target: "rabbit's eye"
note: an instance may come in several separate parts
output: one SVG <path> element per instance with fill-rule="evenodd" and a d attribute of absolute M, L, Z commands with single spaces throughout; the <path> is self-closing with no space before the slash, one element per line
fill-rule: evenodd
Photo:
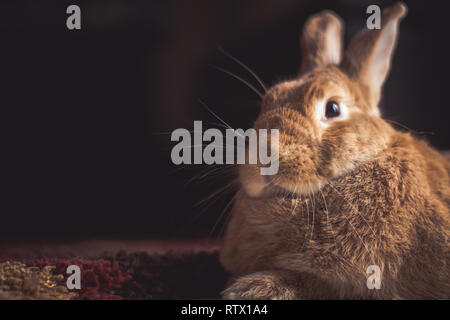
<path fill-rule="evenodd" d="M 326 105 L 325 114 L 326 118 L 331 118 L 338 117 L 340 114 L 340 108 L 337 102 L 333 101 L 328 101 Z"/>

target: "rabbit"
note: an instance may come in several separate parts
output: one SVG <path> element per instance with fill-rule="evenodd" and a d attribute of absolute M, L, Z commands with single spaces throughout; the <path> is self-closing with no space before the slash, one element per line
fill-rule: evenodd
<path fill-rule="evenodd" d="M 269 89 L 262 99 L 260 112 L 254 124 L 255 129 L 279 129 L 279 172 L 272 176 L 260 175 L 259 164 L 246 164 L 238 166 L 240 185 L 222 241 L 220 251 L 220 263 L 230 275 L 230 280 L 221 297 L 225 299 L 431 299 L 450 298 L 450 259 L 449 252 L 450 214 L 449 159 L 409 133 L 397 130 L 381 117 L 379 105 L 382 86 L 388 74 L 397 37 L 399 22 L 406 15 L 407 6 L 400 2 L 382 10 L 381 29 L 363 29 L 352 39 L 343 53 L 342 46 L 343 23 L 336 14 L 327 10 L 310 17 L 304 25 L 300 39 L 302 59 L 298 78 L 278 84 Z M 370 277 L 379 269 L 378 282 Z"/>

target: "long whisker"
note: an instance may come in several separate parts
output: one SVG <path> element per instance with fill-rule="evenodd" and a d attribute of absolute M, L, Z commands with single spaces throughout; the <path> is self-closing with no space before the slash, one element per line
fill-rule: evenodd
<path fill-rule="evenodd" d="M 215 168 L 211 170 L 206 171 L 203 175 L 199 177 L 199 180 L 203 179 L 204 181 L 208 181 L 216 178 L 230 173 L 231 172 L 235 172 L 235 167 L 231 166 L 229 167 L 221 167 Z M 228 169 L 230 170 L 225 170 Z"/>
<path fill-rule="evenodd" d="M 372 233 L 375 237 L 377 236 L 375 232 L 371 226 L 370 225 L 366 218 L 361 214 L 357 208 L 355 208 L 353 204 L 344 197 L 333 185 L 331 181 L 329 183 L 330 187 L 334 189 L 341 197 L 343 199 L 350 205 L 353 209 L 365 222 L 371 231 Z"/>
<path fill-rule="evenodd" d="M 232 214 L 232 208 L 227 215 L 225 217 L 224 223 L 222 225 L 221 229 L 218 234 L 218 236 L 220 236 L 224 234 L 226 226 L 228 225 L 230 218 L 231 220 Z M 239 192 L 236 192 L 234 196 L 234 199 L 231 200 L 234 202 L 236 202 L 240 196 L 241 196 Z"/>
<path fill-rule="evenodd" d="M 307 229 L 310 229 L 310 225 L 309 220 L 310 222 L 309 208 L 308 199 L 304 199 L 304 203 L 306 204 L 307 218 Z M 305 231 L 305 238 L 303 243 L 302 248 L 306 245 L 308 237 L 308 233 L 306 229 Z"/>
<path fill-rule="evenodd" d="M 223 216 L 234 202 L 236 200 L 237 194 L 237 192 L 230 200 L 226 206 L 224 208 L 213 226 L 213 227 L 210 233 L 209 234 L 207 239 L 210 239 L 215 230 L 219 223 L 222 219 Z"/>
<path fill-rule="evenodd" d="M 214 178 L 220 175 L 224 175 L 228 173 L 230 172 L 228 171 L 235 170 L 235 165 L 229 165 L 225 166 L 221 165 L 216 165 L 212 166 L 212 165 L 204 169 L 196 175 L 192 177 L 187 181 L 185 185 L 187 186 L 188 185 L 196 180 L 206 180 Z"/>
<path fill-rule="evenodd" d="M 363 245 L 369 255 L 371 255 L 370 251 L 368 250 L 367 246 L 360 235 L 359 234 L 354 226 L 348 218 L 344 215 L 343 215 L 351 226 L 356 233 Z"/>
<path fill-rule="evenodd" d="M 241 61 L 226 51 L 220 46 L 217 46 L 218 50 L 223 54 L 237 63 L 250 73 L 259 83 L 264 90 L 266 92 L 267 92 L 267 88 L 264 83 L 257 74 Z"/>
<path fill-rule="evenodd" d="M 200 207 L 198 213 L 197 211 L 196 217 L 198 218 L 206 212 L 212 205 L 216 203 L 226 195 L 236 191 L 235 187 L 237 186 L 236 180 L 232 180 L 231 182 L 215 191 L 204 199 L 199 201 L 195 204 L 193 205 L 196 207 Z"/>
<path fill-rule="evenodd" d="M 252 90 L 261 98 L 263 97 L 263 94 L 258 90 L 251 84 L 247 81 L 239 76 L 225 69 L 212 65 L 210 65 L 211 67 L 216 69 L 233 77 L 246 85 Z"/>
<path fill-rule="evenodd" d="M 208 146 L 212 146 L 211 145 L 211 143 L 207 144 L 209 143 L 204 143 L 200 144 L 195 144 L 191 145 L 183 146 L 183 148 L 199 148 Z M 213 143 L 212 145 L 215 147 L 224 148 L 224 146 L 219 144 L 215 144 Z"/>
<path fill-rule="evenodd" d="M 202 100 L 198 99 L 199 103 L 208 111 L 214 116 L 221 122 L 225 125 L 230 129 L 232 130 L 241 137 L 244 138 L 239 132 L 235 130 L 227 123 L 210 109 Z"/>
<path fill-rule="evenodd" d="M 333 186 L 333 182 L 331 180 L 327 182 L 330 186 L 332 188 L 340 195 L 343 200 L 347 202 L 358 215 L 362 218 L 369 228 L 374 236 L 376 237 L 376 233 L 375 232 L 367 220 L 354 206 L 350 201 L 343 196 L 341 192 L 340 192 Z M 315 171 L 317 176 L 319 176 L 319 175 L 316 169 Z"/>
<path fill-rule="evenodd" d="M 295 211 L 300 200 L 297 198 L 295 198 L 295 203 L 293 208 L 291 212 L 291 215 L 294 215 L 295 213 Z M 297 192 L 297 187 L 295 187 L 294 190 L 294 192 L 291 192 L 291 196 L 295 196 L 295 195 Z"/>
<path fill-rule="evenodd" d="M 213 125 L 219 127 L 227 129 L 229 129 L 229 126 L 221 123 L 215 122 L 208 122 L 209 125 Z"/>
<path fill-rule="evenodd" d="M 330 180 L 328 184 L 337 192 L 337 193 L 341 195 L 341 196 L 363 219 L 369 227 L 374 235 L 375 236 L 376 236 L 375 232 L 373 230 L 366 220 L 359 212 L 337 189 L 333 186 L 331 181 Z M 350 225 L 355 232 L 358 237 L 363 245 L 368 254 L 373 257 L 366 244 L 363 240 L 362 238 L 355 227 L 351 222 L 348 217 L 344 214 L 343 215 L 344 217 Z M 316 169 L 316 174 L 318 174 L 317 171 Z"/>
<path fill-rule="evenodd" d="M 216 177 L 220 175 L 224 175 L 230 173 L 231 170 L 235 170 L 235 165 L 230 166 L 214 165 L 208 165 L 205 169 L 201 170 L 198 174 L 194 176 L 189 179 L 187 185 L 192 182 L 196 180 L 206 180 L 210 178 Z"/>
<path fill-rule="evenodd" d="M 312 240 L 314 228 L 315 220 L 315 202 L 313 200 L 314 195 L 311 190 L 310 195 L 312 210 L 312 222 L 311 235 L 310 240 Z"/>
<path fill-rule="evenodd" d="M 347 221 L 350 225 L 360 240 L 370 257 L 371 255 L 371 253 L 368 248 L 366 244 L 360 235 L 355 227 L 351 222 L 349 218 L 344 214 L 343 215 L 343 216 Z M 340 194 L 332 185 L 331 182 L 329 184 L 334 190 Z M 346 200 L 348 204 L 352 206 L 349 202 L 348 200 L 347 200 L 341 195 L 344 200 Z M 369 227 L 370 229 L 370 225 L 368 225 Z M 367 224 L 367 221 L 366 222 Z"/>
<path fill-rule="evenodd" d="M 231 126 L 215 113 L 205 104 L 202 100 L 198 99 L 198 102 L 209 112 L 215 117 L 228 128 L 233 129 Z"/>
<path fill-rule="evenodd" d="M 174 132 L 153 132 L 150 134 L 155 135 L 170 135 Z M 202 131 L 194 130 L 187 130 L 191 133 L 200 132 Z"/>
<path fill-rule="evenodd" d="M 435 132 L 417 131 L 408 127 L 407 126 L 400 123 L 396 121 L 387 119 L 383 119 L 386 121 L 401 127 L 406 130 L 418 135 L 435 135 Z"/>
<path fill-rule="evenodd" d="M 327 222 L 333 235 L 336 248 L 337 248 L 337 245 L 336 236 L 333 229 L 331 223 L 330 225 L 329 217 L 329 213 L 327 203 L 324 195 L 322 191 L 319 189 L 320 194 L 321 194 L 324 201 L 325 210 L 327 219 Z"/>
<path fill-rule="evenodd" d="M 308 199 L 305 199 L 306 206 L 306 210 L 308 214 L 308 220 L 306 224 L 307 224 L 309 230 L 311 230 L 310 223 L 309 225 L 310 220 L 309 215 L 309 203 L 311 202 L 311 198 L 308 193 Z M 305 233 L 305 241 L 308 237 L 306 231 Z M 312 202 L 311 205 L 312 207 Z M 312 227 L 312 224 L 311 225 Z"/>
<path fill-rule="evenodd" d="M 234 182 L 231 182 L 222 187 L 217 190 L 209 195 L 209 196 L 197 202 L 194 206 L 197 206 L 201 204 L 210 200 L 222 192 L 226 190 L 232 186 L 233 186 Z"/>

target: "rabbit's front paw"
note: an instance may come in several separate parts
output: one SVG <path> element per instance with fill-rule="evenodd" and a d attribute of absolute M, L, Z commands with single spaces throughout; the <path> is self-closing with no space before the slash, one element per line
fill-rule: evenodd
<path fill-rule="evenodd" d="M 285 285 L 283 279 L 278 274 L 266 272 L 260 272 L 238 278 L 232 285 L 222 292 L 223 299 L 236 300 L 244 299 L 249 300 L 290 300 L 295 299 L 295 294 L 293 290 Z"/>

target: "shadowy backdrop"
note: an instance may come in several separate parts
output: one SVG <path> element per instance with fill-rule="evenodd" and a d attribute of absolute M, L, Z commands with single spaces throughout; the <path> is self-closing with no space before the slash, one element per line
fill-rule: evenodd
<path fill-rule="evenodd" d="M 70 239 L 126 237 L 165 238 L 200 238 L 219 235 L 226 217 L 219 215 L 232 197 L 232 189 L 218 192 L 219 197 L 197 203 L 225 185 L 233 173 L 229 170 L 220 175 L 187 183 L 190 178 L 201 175 L 205 167 L 178 168 L 170 162 L 170 132 L 179 127 L 192 129 L 194 119 L 211 126 L 218 121 L 197 102 L 199 98 L 234 128 L 249 128 L 258 113 L 258 97 L 238 81 L 210 67 L 214 65 L 225 68 L 256 84 L 249 74 L 217 50 L 218 44 L 247 64 L 269 85 L 296 75 L 300 62 L 298 39 L 301 27 L 308 16 L 324 9 L 333 9 L 346 22 L 345 41 L 365 26 L 367 5 L 374 4 L 384 7 L 394 1 L 305 1 L 292 0 L 272 1 L 172 1 L 99 1 L 24 1 L 3 1 L 0 5 L 0 47 L 1 157 L 0 236 L 1 240 Z M 399 42 L 381 104 L 384 116 L 415 130 L 435 133 L 423 135 L 437 148 L 449 149 L 449 81 L 448 11 L 445 2 L 406 1 L 410 11 L 401 24 Z M 69 32 L 66 27 L 66 7 L 71 4 L 79 4 L 82 14 L 82 30 Z"/>

